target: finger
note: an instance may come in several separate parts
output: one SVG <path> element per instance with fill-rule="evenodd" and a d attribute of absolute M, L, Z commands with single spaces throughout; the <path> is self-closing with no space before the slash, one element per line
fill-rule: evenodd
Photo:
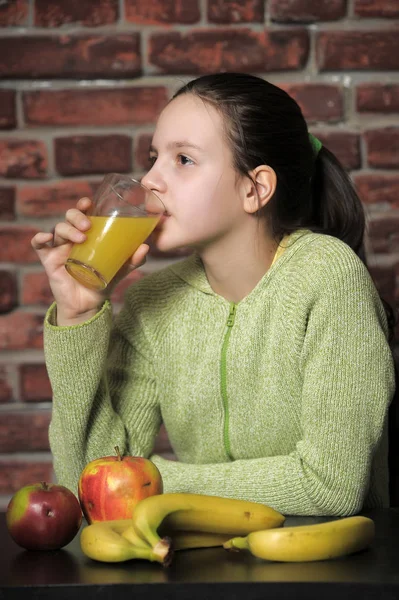
<path fill-rule="evenodd" d="M 142 244 L 135 253 L 132 258 L 125 263 L 113 279 L 111 283 L 107 288 L 109 295 L 119 282 L 123 279 L 131 272 L 144 264 L 146 260 L 146 254 L 148 253 L 149 247 L 147 244 Z"/>
<path fill-rule="evenodd" d="M 32 238 L 31 242 L 31 246 L 32 246 L 34 250 L 39 250 L 48 245 L 53 239 L 53 232 L 39 232 Z"/>
<path fill-rule="evenodd" d="M 85 231 L 91 227 L 91 223 L 87 216 L 81 211 L 76 208 L 71 208 L 66 213 L 66 221 L 71 224 L 76 228 Z"/>
<path fill-rule="evenodd" d="M 76 243 L 80 243 L 86 240 L 86 235 L 82 232 L 77 229 L 72 225 L 66 222 L 62 222 L 57 224 L 55 228 L 54 238 L 53 245 L 58 246 L 69 242 Z"/>
<path fill-rule="evenodd" d="M 130 261 L 130 264 L 133 268 L 137 268 L 143 265 L 146 261 L 146 257 L 149 251 L 149 248 L 148 244 L 141 244 L 132 257 Z"/>
<path fill-rule="evenodd" d="M 83 197 L 78 200 L 76 207 L 77 209 L 83 212 L 87 212 L 91 207 L 93 203 L 91 199 L 87 197 Z"/>

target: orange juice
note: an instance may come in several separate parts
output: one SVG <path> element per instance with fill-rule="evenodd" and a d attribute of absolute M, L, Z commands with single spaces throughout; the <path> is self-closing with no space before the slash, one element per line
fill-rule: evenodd
<path fill-rule="evenodd" d="M 118 216 L 114 217 L 106 216 L 90 216 L 91 228 L 85 232 L 87 238 L 83 243 L 74 245 L 65 266 L 68 272 L 86 287 L 97 290 L 104 289 L 122 266 L 132 255 L 154 229 L 161 215 L 155 216 L 131 217 Z"/>

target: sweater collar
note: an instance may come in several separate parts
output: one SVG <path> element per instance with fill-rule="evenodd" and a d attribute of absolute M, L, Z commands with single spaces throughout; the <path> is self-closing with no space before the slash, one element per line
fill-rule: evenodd
<path fill-rule="evenodd" d="M 208 281 L 202 261 L 198 254 L 194 252 L 188 258 L 173 265 L 170 268 L 174 274 L 194 288 L 206 294 L 217 296 Z M 280 258 L 284 256 L 288 257 L 291 253 L 292 248 L 295 244 L 295 242 L 305 235 L 311 233 L 309 230 L 302 229 L 284 237 L 282 242 L 278 249 L 274 260 L 271 266 L 262 278 L 256 287 L 267 278 L 267 280 L 280 263 Z"/>
<path fill-rule="evenodd" d="M 208 281 L 202 261 L 198 254 L 195 252 L 186 259 L 171 266 L 170 269 L 180 278 L 188 284 L 201 292 L 212 295 L 217 295 L 213 290 Z"/>

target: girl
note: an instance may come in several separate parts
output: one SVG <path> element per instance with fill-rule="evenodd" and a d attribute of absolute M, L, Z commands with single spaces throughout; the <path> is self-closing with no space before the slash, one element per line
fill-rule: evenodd
<path fill-rule="evenodd" d="M 229 73 L 203 76 L 180 89 L 159 117 L 150 152 L 151 167 L 142 182 L 159 196 L 168 210 L 155 236 L 160 251 L 189 246 L 195 252 L 186 260 L 146 277 L 128 289 L 123 309 L 113 323 L 110 303 L 104 296 L 81 287 L 63 268 L 72 243 L 81 243 L 90 224 L 85 216 L 91 200 L 81 199 L 52 234 L 40 233 L 31 240 L 48 275 L 55 301 L 45 318 L 45 355 L 54 395 L 50 440 L 58 481 L 76 491 L 79 474 L 88 461 L 112 453 L 116 444 L 126 453 L 150 457 L 162 473 L 165 492 L 192 492 L 263 502 L 288 515 L 350 515 L 363 508 L 388 505 L 387 412 L 394 389 L 394 373 L 385 311 L 363 261 L 364 213 L 349 179 L 333 155 L 310 135 L 297 103 L 281 89 L 255 76 Z M 170 461 L 152 454 L 154 439 L 163 421 L 178 461 Z M 149 246 L 142 245 L 130 261 L 135 268 L 143 263 Z"/>

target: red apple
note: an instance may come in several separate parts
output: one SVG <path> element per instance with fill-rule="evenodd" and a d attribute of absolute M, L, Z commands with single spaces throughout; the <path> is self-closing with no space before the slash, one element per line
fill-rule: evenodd
<path fill-rule="evenodd" d="M 8 505 L 6 513 L 6 522 L 10 535 L 19 546 L 29 550 L 51 550 L 61 548 L 70 542 L 78 532 L 82 521 L 82 512 L 78 500 L 74 494 L 64 486 L 42 482 L 25 486 L 15 493 Z"/>
<path fill-rule="evenodd" d="M 110 520 L 127 519 L 131 518 L 134 508 L 138 502 L 146 497 L 163 493 L 162 477 L 156 465 L 148 459 L 142 457 L 126 456 L 120 456 L 119 447 L 115 447 L 116 456 L 107 456 L 92 461 L 86 465 L 80 476 L 78 488 L 79 499 L 85 517 L 88 523 Z"/>

